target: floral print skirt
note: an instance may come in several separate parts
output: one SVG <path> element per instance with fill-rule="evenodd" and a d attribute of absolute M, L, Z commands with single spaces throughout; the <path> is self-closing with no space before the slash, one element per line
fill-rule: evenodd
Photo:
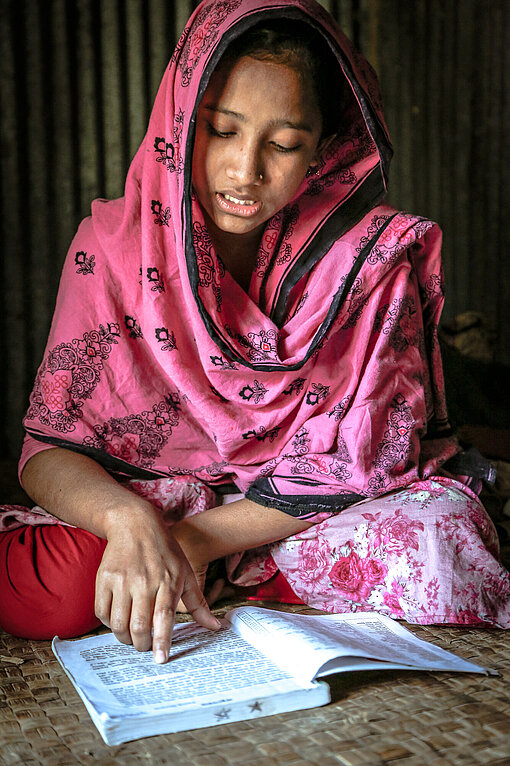
<path fill-rule="evenodd" d="M 496 530 L 477 496 L 458 482 L 442 477 L 437 477 L 384 496 L 363 501 L 294 536 L 229 559 L 228 568 L 231 579 L 239 585 L 250 585 L 265 581 L 279 569 L 296 594 L 308 605 L 328 612 L 377 611 L 412 623 L 489 624 L 510 628 L 510 573 L 499 563 L 499 545 Z"/>

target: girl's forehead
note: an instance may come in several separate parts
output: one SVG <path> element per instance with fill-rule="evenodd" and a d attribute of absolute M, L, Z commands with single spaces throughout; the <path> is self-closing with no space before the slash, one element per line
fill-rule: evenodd
<path fill-rule="evenodd" d="M 213 74 L 203 97 L 201 106 L 218 111 L 243 113 L 239 107 L 251 109 L 263 105 L 265 111 L 273 111 L 279 114 L 282 110 L 294 113 L 306 114 L 310 117 L 318 107 L 311 80 L 289 65 L 250 57 L 242 57 L 231 66 L 220 66 Z"/>

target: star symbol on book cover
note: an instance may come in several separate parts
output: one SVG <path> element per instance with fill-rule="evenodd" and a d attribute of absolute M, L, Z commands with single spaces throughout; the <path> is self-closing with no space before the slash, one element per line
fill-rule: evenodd
<path fill-rule="evenodd" d="M 257 712 L 255 711 L 261 712 L 262 708 L 260 701 L 256 701 L 250 704 L 250 712 Z"/>
<path fill-rule="evenodd" d="M 230 718 L 230 714 L 231 710 L 230 708 L 224 708 L 215 713 L 215 715 L 218 720 L 227 720 Z"/>

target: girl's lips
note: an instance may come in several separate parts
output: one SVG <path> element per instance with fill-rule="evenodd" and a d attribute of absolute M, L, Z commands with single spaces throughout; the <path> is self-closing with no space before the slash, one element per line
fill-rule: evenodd
<path fill-rule="evenodd" d="M 227 199 L 224 194 L 216 192 L 216 200 L 221 210 L 227 213 L 244 217 L 251 217 L 259 213 L 263 203 L 259 201 L 253 202 L 235 202 L 231 199 Z"/>

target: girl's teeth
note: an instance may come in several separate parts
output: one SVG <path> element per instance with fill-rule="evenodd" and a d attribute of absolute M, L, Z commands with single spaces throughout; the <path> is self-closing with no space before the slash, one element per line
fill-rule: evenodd
<path fill-rule="evenodd" d="M 240 200 L 228 194 L 224 194 L 225 199 L 232 202 L 236 204 L 245 205 L 254 205 L 256 201 L 252 200 Z"/>

